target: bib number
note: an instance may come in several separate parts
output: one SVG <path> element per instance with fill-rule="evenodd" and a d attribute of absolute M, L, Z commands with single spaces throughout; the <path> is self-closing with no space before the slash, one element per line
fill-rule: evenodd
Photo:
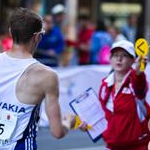
<path fill-rule="evenodd" d="M 2 110 L 1 114 L 0 115 L 0 140 L 6 140 L 10 139 L 11 136 L 16 126 L 17 120 L 17 114 L 6 110 Z"/>
<path fill-rule="evenodd" d="M 4 124 L 0 124 L 0 135 L 3 134 L 4 130 L 4 126 L 6 126 Z"/>

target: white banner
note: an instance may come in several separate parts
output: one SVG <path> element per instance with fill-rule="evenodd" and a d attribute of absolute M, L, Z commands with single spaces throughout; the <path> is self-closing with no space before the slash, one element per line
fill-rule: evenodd
<path fill-rule="evenodd" d="M 72 111 L 69 105 L 70 101 L 71 101 L 90 87 L 92 87 L 97 94 L 98 95 L 100 84 L 101 86 L 101 80 L 107 75 L 108 75 L 111 69 L 111 67 L 106 65 L 105 66 L 99 65 L 95 65 L 93 66 L 80 66 L 69 68 L 57 68 L 56 70 L 58 74 L 60 87 L 59 86 L 60 94 L 59 100 L 60 104 L 62 113 L 64 114 L 68 112 L 72 112 Z M 42 104 L 41 115 L 40 126 L 47 126 L 49 125 L 47 117 L 45 112 L 44 105 L 45 104 Z M 150 65 L 149 63 L 146 69 L 147 78 L 150 84 L 150 76 L 148 76 L 150 73 Z M 149 103 L 150 105 L 150 92 L 148 92 L 147 96 L 147 100 Z"/>

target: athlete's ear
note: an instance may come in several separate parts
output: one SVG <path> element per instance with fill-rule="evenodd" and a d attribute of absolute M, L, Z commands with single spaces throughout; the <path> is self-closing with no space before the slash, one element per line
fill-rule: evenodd
<path fill-rule="evenodd" d="M 36 43 L 40 41 L 42 37 L 41 38 L 40 33 L 39 35 L 38 33 L 34 35 L 34 39 Z"/>
<path fill-rule="evenodd" d="M 35 41 L 35 42 L 39 42 L 42 38 L 45 32 L 46 31 L 42 31 L 34 33 Z"/>

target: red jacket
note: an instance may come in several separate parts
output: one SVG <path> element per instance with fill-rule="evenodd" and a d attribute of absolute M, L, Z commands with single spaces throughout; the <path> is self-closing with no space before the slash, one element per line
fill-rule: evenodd
<path fill-rule="evenodd" d="M 130 70 L 132 71 L 129 71 L 124 79 L 120 88 L 117 93 L 114 90 L 114 73 L 112 73 L 106 78 L 102 80 L 102 84 L 99 93 L 99 98 L 103 108 L 105 112 L 105 116 L 108 121 L 108 126 L 104 133 L 103 132 L 103 137 L 109 148 L 114 149 L 118 149 L 119 146 L 121 149 L 135 145 L 141 144 L 147 146 L 150 138 L 150 134 L 148 130 L 148 120 L 146 114 L 144 114 L 145 109 L 143 110 L 139 109 L 139 104 L 136 103 L 140 101 L 141 103 L 142 102 L 146 95 L 147 91 L 147 83 L 146 78 L 144 73 L 143 73 L 138 76 L 136 74 L 134 70 Z M 144 150 L 146 149 L 141 149 Z"/>
<path fill-rule="evenodd" d="M 85 65 L 83 64 L 89 64 L 90 62 L 90 41 L 92 37 L 93 31 L 94 33 L 94 28 L 92 27 L 87 27 L 89 28 L 82 29 L 79 34 L 78 37 L 77 47 L 78 51 L 79 59 L 79 64 Z M 88 49 L 86 50 L 81 49 L 80 46 L 81 45 L 83 45 L 81 44 L 88 45 L 89 49 L 88 51 Z"/>

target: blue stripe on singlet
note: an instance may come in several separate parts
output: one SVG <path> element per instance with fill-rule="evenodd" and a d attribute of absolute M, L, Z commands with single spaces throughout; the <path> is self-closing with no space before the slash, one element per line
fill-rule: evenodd
<path fill-rule="evenodd" d="M 29 123 L 28 123 L 27 127 L 23 133 L 23 137 L 19 140 L 18 140 L 14 150 L 37 150 L 36 138 L 37 134 L 37 125 L 39 118 L 39 113 L 40 105 L 39 105 L 35 106 L 35 107 L 32 112 Z"/>

